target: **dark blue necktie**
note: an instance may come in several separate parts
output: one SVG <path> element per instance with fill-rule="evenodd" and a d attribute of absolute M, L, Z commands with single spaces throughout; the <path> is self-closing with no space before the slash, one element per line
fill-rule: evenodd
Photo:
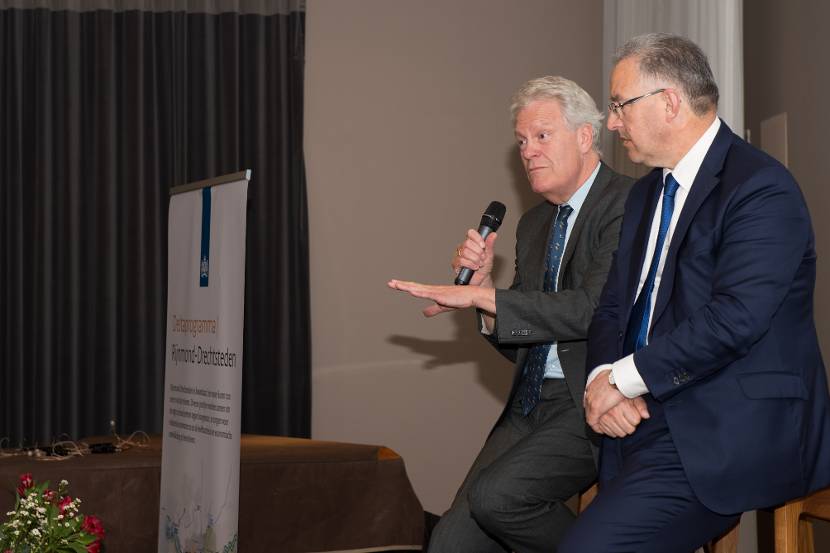
<path fill-rule="evenodd" d="M 679 185 L 670 172 L 666 177 L 665 182 L 661 215 L 654 253 L 647 277 L 634 305 L 628 323 L 623 353 L 628 355 L 644 347 L 646 343 L 649 329 L 651 299 L 654 287 L 656 275 L 666 237 L 671 221 L 674 208 L 674 197 Z"/>
<path fill-rule="evenodd" d="M 522 405 L 523 415 L 528 415 L 539 401 L 548 356 L 551 343 L 534 345 L 530 350 L 523 371 L 523 378 L 517 393 Z M 557 288 L 557 276 L 565 245 L 565 238 L 567 230 L 567 221 L 574 208 L 570 206 L 564 204 L 559 207 L 555 221 L 551 228 L 546 257 L 544 282 L 543 287 L 543 292 L 555 292 Z"/>

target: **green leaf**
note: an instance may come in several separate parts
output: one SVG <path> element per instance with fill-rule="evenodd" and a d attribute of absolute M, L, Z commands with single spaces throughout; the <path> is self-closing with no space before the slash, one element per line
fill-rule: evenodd
<path fill-rule="evenodd" d="M 97 539 L 96 537 L 85 532 L 81 532 L 79 537 L 77 538 L 79 542 L 85 544 L 83 545 L 88 545 L 92 543 Z"/>

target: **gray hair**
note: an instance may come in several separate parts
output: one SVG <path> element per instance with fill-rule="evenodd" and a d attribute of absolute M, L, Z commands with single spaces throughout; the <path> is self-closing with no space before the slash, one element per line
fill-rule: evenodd
<path fill-rule="evenodd" d="M 651 33 L 634 37 L 617 50 L 614 61 L 615 65 L 624 59 L 633 57 L 637 59 L 641 74 L 648 77 L 668 80 L 678 85 L 688 98 L 692 111 L 699 116 L 717 108 L 719 97 L 718 87 L 705 54 L 698 45 L 684 37 L 662 33 Z"/>
<path fill-rule="evenodd" d="M 576 83 L 568 79 L 558 76 L 546 76 L 528 81 L 513 95 L 510 110 L 513 123 L 515 124 L 518 113 L 534 101 L 547 99 L 558 100 L 566 124 L 574 131 L 583 125 L 587 124 L 591 126 L 593 133 L 593 149 L 599 153 L 599 141 L 602 120 L 604 116 L 598 109 L 592 97 Z"/>

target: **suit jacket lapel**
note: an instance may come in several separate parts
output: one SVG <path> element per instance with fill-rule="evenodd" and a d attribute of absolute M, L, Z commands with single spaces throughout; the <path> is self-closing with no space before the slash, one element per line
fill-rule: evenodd
<path fill-rule="evenodd" d="M 570 261 L 577 247 L 580 235 L 585 226 L 593 207 L 601 198 L 607 185 L 610 181 L 612 174 L 610 170 L 604 163 L 600 162 L 600 169 L 580 209 L 580 212 L 572 229 L 561 261 L 560 266 L 557 284 L 557 289 L 563 289 L 563 279 Z"/>
<path fill-rule="evenodd" d="M 659 196 L 662 190 L 662 172 L 658 168 L 643 178 L 650 179 L 646 191 L 647 203 L 641 204 L 643 209 L 639 217 L 639 222 L 633 239 L 630 259 L 626 260 L 629 270 L 625 287 L 623 288 L 627 294 L 622 305 L 626 305 L 626 312 L 621 320 L 622 328 L 626 327 L 635 299 L 647 248 L 652 221 Z M 637 213 L 626 213 L 625 217 L 630 216 L 637 217 Z"/>
<path fill-rule="evenodd" d="M 545 264 L 550 228 L 554 222 L 558 207 L 545 201 L 544 207 L 540 212 L 536 234 L 531 241 L 529 246 L 528 257 L 529 262 L 528 269 L 528 273 L 524 278 L 528 280 L 528 285 L 527 289 L 534 290 L 542 290 L 544 283 Z"/>
<path fill-rule="evenodd" d="M 672 294 L 677 260 L 677 252 L 684 239 L 692 221 L 703 203 L 720 181 L 719 175 L 723 167 L 726 155 L 733 139 L 733 133 L 725 123 L 721 120 L 721 126 L 703 161 L 685 202 L 672 236 L 667 256 L 662 273 L 660 286 L 655 303 L 651 327 L 655 327 L 666 307 Z"/>

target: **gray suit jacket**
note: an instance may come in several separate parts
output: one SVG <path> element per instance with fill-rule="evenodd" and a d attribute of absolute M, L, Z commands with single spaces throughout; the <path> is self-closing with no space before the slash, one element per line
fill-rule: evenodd
<path fill-rule="evenodd" d="M 618 243 L 624 204 L 634 180 L 616 173 L 603 163 L 580 211 L 568 241 L 559 271 L 558 293 L 543 293 L 544 264 L 549 231 L 557 212 L 557 207 L 545 201 L 526 212 L 517 226 L 515 273 L 514 282 L 508 290 L 496 289 L 496 329 L 487 338 L 502 354 L 515 363 L 516 368 L 508 406 L 513 399 L 529 349 L 535 344 L 556 341 L 563 372 L 576 406 L 581 413 L 586 376 L 585 367 L 587 331 L 606 279 Z"/>

